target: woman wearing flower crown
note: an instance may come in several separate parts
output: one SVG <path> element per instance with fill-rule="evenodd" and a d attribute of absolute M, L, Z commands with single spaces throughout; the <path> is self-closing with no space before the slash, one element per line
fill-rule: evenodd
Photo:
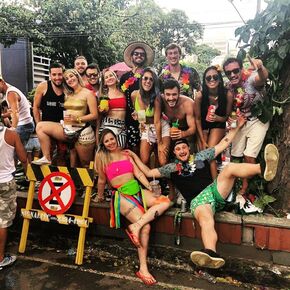
<path fill-rule="evenodd" d="M 100 135 L 104 129 L 108 128 L 114 132 L 117 137 L 118 145 L 123 149 L 126 145 L 126 130 L 125 126 L 126 106 L 126 98 L 124 94 L 120 91 L 118 87 L 119 81 L 116 73 L 108 69 L 101 72 L 101 80 L 99 96 L 100 96 L 100 103 L 98 107 L 101 117 L 100 121 L 97 127 L 97 131 Z M 107 102 L 104 106 L 103 101 Z M 98 136 L 97 138 L 97 145 L 98 143 Z"/>
<path fill-rule="evenodd" d="M 167 154 L 170 144 L 170 126 L 166 121 L 162 119 L 161 122 L 157 122 L 160 117 L 155 114 L 154 108 L 156 103 L 160 102 L 160 96 L 158 78 L 155 71 L 150 67 L 145 68 L 141 78 L 140 77 L 139 85 L 140 89 L 132 92 L 131 97 L 133 106 L 135 110 L 133 114 L 133 118 L 138 120 L 140 124 L 140 134 L 141 138 L 140 151 L 140 158 L 144 164 L 149 165 L 150 157 L 156 143 L 161 144 L 165 150 L 159 151 L 158 149 L 158 160 L 160 165 L 165 165 L 167 158 Z M 156 123 L 160 126 L 161 124 L 161 140 L 157 140 L 159 139 L 156 133 L 155 125 Z"/>
<path fill-rule="evenodd" d="M 195 99 L 195 109 L 197 130 L 199 139 L 199 149 L 203 150 L 209 147 L 213 147 L 218 144 L 225 134 L 226 121 L 231 112 L 232 104 L 232 94 L 226 92 L 220 70 L 215 66 L 210 66 L 204 71 L 203 77 L 202 92 L 198 92 Z M 211 175 L 214 180 L 217 176 L 217 165 L 214 159 L 210 164 Z"/>

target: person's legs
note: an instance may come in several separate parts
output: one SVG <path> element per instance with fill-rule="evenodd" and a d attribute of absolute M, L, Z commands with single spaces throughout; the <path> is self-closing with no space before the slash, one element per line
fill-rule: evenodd
<path fill-rule="evenodd" d="M 142 139 L 140 143 L 140 158 L 143 163 L 148 166 L 149 165 L 150 157 L 151 154 L 153 150 L 153 145 L 149 145 L 151 144 L 146 140 Z"/>
<path fill-rule="evenodd" d="M 242 181 L 242 186 L 239 193 L 241 194 L 245 194 L 247 191 L 249 182 L 248 181 L 249 178 L 243 178 Z M 248 156 L 244 156 L 244 161 L 245 163 L 256 164 L 256 158 L 255 158 Z"/>
<path fill-rule="evenodd" d="M 7 236 L 7 228 L 0 228 L 0 262 L 4 259 L 5 251 L 6 242 Z"/>
<path fill-rule="evenodd" d="M 170 147 L 171 138 L 168 136 L 166 137 L 162 137 L 162 142 L 164 145 L 164 147 L 165 149 L 161 151 L 158 150 L 158 156 L 159 166 L 163 166 L 163 165 L 167 164 L 168 160 L 169 151 Z"/>
<path fill-rule="evenodd" d="M 204 249 L 197 251 L 193 251 L 190 256 L 192 262 L 196 265 L 200 267 L 214 268 L 218 268 L 224 265 L 225 261 L 216 252 L 217 234 L 215 230 L 214 223 L 214 216 L 215 210 L 219 209 L 219 207 L 223 205 L 222 201 L 223 201 L 217 191 L 216 182 L 214 182 L 203 190 L 199 195 L 192 200 L 190 206 L 191 212 L 196 219 L 199 224 L 201 228 L 201 236 L 204 247 Z"/>
<path fill-rule="evenodd" d="M 209 146 L 209 148 L 213 147 L 219 143 L 224 136 L 225 134 L 225 129 L 219 128 L 214 128 L 210 130 L 210 131 L 207 143 Z M 216 160 L 212 160 L 210 163 L 210 168 L 211 174 L 213 181 L 217 176 L 217 165 Z"/>
<path fill-rule="evenodd" d="M 144 192 L 146 204 L 148 209 L 142 216 L 138 221 L 130 225 L 128 228 L 136 237 L 139 237 L 140 232 L 143 227 L 143 226 L 147 224 L 161 215 L 169 208 L 170 204 L 170 200 L 166 197 L 162 195 L 159 197 L 154 197 L 152 193 L 153 192 L 151 192 L 147 190 L 143 190 Z"/>
<path fill-rule="evenodd" d="M 194 215 L 194 216 L 198 222 L 201 228 L 201 236 L 203 244 L 205 249 L 210 249 L 216 252 L 217 233 L 216 232 L 214 226 L 215 222 L 214 221 L 214 214 L 213 212 L 210 204 L 206 204 L 198 206 L 195 210 Z"/>
<path fill-rule="evenodd" d="M 54 122 L 42 121 L 44 122 L 39 122 L 36 128 L 37 136 L 38 136 L 42 151 L 43 155 L 47 160 L 51 161 L 50 151 L 51 143 L 50 138 L 53 138 L 57 140 L 65 141 L 66 139 L 65 134 L 64 136 L 63 127 L 59 124 Z"/>
<path fill-rule="evenodd" d="M 7 228 L 12 225 L 12 223 L 15 217 L 16 211 L 17 206 L 16 201 L 17 196 L 16 191 L 16 184 L 14 180 L 4 183 L 0 183 L 0 240 L 0 268 L 12 264 L 16 260 L 16 256 L 10 255 L 5 254 L 5 249 L 7 237 Z"/>
<path fill-rule="evenodd" d="M 150 225 L 146 223 L 142 228 L 140 232 L 140 247 L 137 248 L 139 261 L 140 265 L 139 270 L 136 274 L 145 284 L 155 284 L 156 282 L 155 278 L 150 274 L 147 263 L 147 256 L 149 240 L 150 229 Z M 122 215 L 126 217 L 131 223 L 135 223 L 139 221 L 142 217 L 143 213 L 139 208 L 128 201 L 123 197 L 121 197 L 120 206 L 120 211 Z"/>
<path fill-rule="evenodd" d="M 218 191 L 225 200 L 231 191 L 234 184 L 235 180 L 237 177 L 242 178 L 248 178 L 261 173 L 261 169 L 260 164 L 240 163 L 229 163 L 222 171 L 218 176 L 217 179 L 217 187 Z"/>
<path fill-rule="evenodd" d="M 94 153 L 95 143 L 91 144 L 84 144 L 86 145 L 79 144 L 78 141 L 75 145 L 75 149 L 77 153 L 80 162 L 80 166 L 83 167 L 89 167 L 90 161 L 93 161 L 94 157 Z"/>

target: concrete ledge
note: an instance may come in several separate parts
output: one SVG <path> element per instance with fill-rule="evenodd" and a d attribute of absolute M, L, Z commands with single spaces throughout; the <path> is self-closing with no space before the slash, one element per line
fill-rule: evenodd
<path fill-rule="evenodd" d="M 290 265 L 290 221 L 285 218 L 277 218 L 270 216 L 260 215 L 251 215 L 243 216 L 228 212 L 221 212 L 216 214 L 215 218 L 216 222 L 215 226 L 217 231 L 219 240 L 218 249 L 222 254 L 252 259 L 260 259 L 264 261 L 270 261 L 281 264 Z M 109 202 L 97 203 L 92 202 L 90 206 L 89 217 L 93 217 L 94 223 L 88 228 L 91 234 L 107 236 L 118 238 L 127 238 L 122 230 L 109 229 Z M 167 212 L 151 224 L 152 229 L 151 234 L 151 242 L 154 243 L 168 245 L 175 245 L 176 230 L 174 226 L 174 217 L 179 208 L 170 208 Z M 197 249 L 202 248 L 201 239 L 200 228 L 198 224 L 189 212 L 182 214 L 180 229 L 181 248 L 188 249 Z M 83 199 L 77 197 L 73 205 L 67 213 L 82 214 Z M 27 192 L 18 192 L 18 208 L 25 208 Z M 33 208 L 40 208 L 35 194 Z"/>

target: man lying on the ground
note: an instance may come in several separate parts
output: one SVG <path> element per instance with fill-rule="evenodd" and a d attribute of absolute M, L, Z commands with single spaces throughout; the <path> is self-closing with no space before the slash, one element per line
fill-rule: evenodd
<path fill-rule="evenodd" d="M 223 266 L 226 261 L 216 253 L 217 234 L 214 227 L 214 213 L 222 210 L 226 203 L 225 201 L 230 193 L 237 177 L 243 178 L 260 174 L 268 181 L 272 180 L 276 174 L 279 156 L 277 148 L 273 144 L 268 144 L 265 149 L 265 164 L 235 163 L 228 164 L 218 176 L 214 182 L 208 185 L 210 178 L 210 172 L 207 163 L 212 160 L 224 150 L 228 147 L 238 131 L 246 122 L 243 117 L 239 117 L 238 122 L 238 127 L 230 131 L 215 147 L 204 150 L 197 153 L 194 160 L 190 162 L 190 152 L 187 140 L 183 139 L 175 141 L 173 152 L 176 158 L 175 161 L 159 168 L 151 169 L 144 165 L 135 153 L 128 151 L 137 164 L 147 177 L 152 177 L 157 178 L 164 177 L 171 178 L 175 186 L 188 201 L 190 200 L 190 209 L 192 214 L 198 222 L 201 228 L 201 236 L 204 247 L 201 251 L 193 251 L 191 254 L 191 261 L 198 266 L 212 268 L 219 268 Z"/>

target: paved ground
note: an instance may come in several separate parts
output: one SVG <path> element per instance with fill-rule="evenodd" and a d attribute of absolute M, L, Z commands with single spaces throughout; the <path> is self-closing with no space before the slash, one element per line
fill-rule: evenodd
<path fill-rule="evenodd" d="M 139 289 L 147 289 L 148 287 L 141 283 L 134 275 L 137 269 L 138 262 L 135 250 L 127 240 L 122 240 L 88 237 L 83 266 L 74 265 L 76 239 L 76 234 L 75 230 L 61 232 L 62 227 L 54 225 L 48 227 L 44 228 L 34 228 L 31 232 L 25 254 L 19 255 L 16 263 L 12 267 L 1 269 L 0 274 L 0 290 L 40 290 L 53 289 L 62 290 L 99 289 L 124 289 L 128 290 Z M 290 289 L 290 268 L 255 263 L 247 261 L 227 260 L 226 266 L 221 269 L 205 272 L 195 268 L 189 261 L 189 252 L 168 247 L 151 247 L 149 253 L 149 260 L 150 268 L 159 282 L 153 289 L 224 289 Z M 17 253 L 19 238 L 19 228 L 15 227 L 10 233 L 8 248 L 10 252 Z"/>

